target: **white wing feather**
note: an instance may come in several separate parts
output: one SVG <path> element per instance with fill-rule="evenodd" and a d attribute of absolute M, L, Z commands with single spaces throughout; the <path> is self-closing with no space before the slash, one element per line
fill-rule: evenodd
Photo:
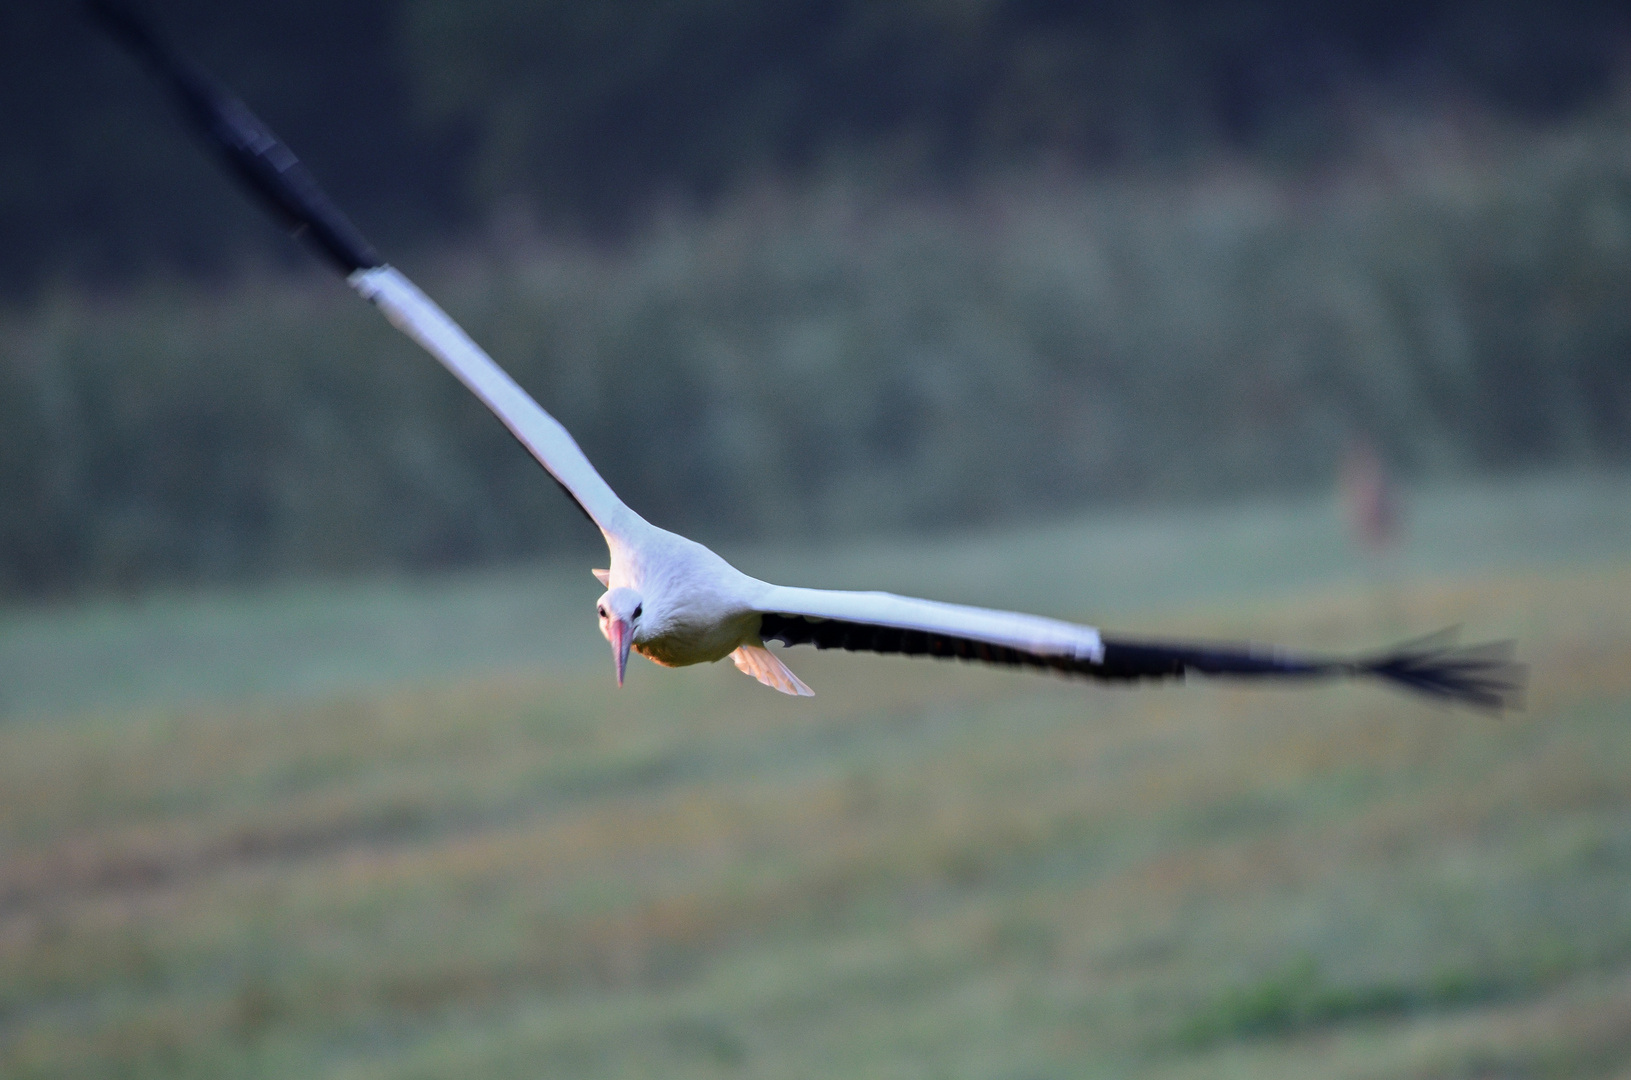
<path fill-rule="evenodd" d="M 989 642 L 1040 655 L 1065 656 L 1102 663 L 1104 645 L 1097 629 L 1050 618 L 932 601 L 879 592 L 832 591 L 770 585 L 758 596 L 755 607 L 763 612 L 892 627 Z"/>
<path fill-rule="evenodd" d="M 358 293 L 375 304 L 392 324 L 432 354 L 486 405 L 584 509 L 607 536 L 625 537 L 640 519 L 618 497 L 592 465 L 565 427 L 544 410 L 439 307 L 398 271 L 388 265 L 354 272 L 347 280 Z"/>

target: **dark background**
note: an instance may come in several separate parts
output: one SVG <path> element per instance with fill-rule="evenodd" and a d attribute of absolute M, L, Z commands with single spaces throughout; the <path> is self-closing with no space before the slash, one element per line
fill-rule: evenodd
<path fill-rule="evenodd" d="M 885 4 L 831 0 L 687 0 L 583 4 L 558 0 L 295 0 L 278 3 L 173 1 L 151 6 L 176 41 L 237 90 L 282 133 L 369 232 L 389 247 L 436 244 L 472 233 L 507 198 L 523 197 L 544 227 L 614 238 L 647 221 L 656 205 L 708 205 L 758 175 L 802 176 L 863 162 L 873 182 L 903 189 L 956 185 L 974 175 L 1034 160 L 1073 170 L 1172 169 L 1227 149 L 1287 169 L 1341 160 L 1356 99 L 1386 98 L 1478 109 L 1521 122 L 1549 122 L 1602 101 L 1619 84 L 1631 21 L 1616 3 L 1441 0 L 1307 4 L 1271 1 L 1062 3 L 979 0 Z M 123 282 L 154 272 L 214 273 L 244 258 L 293 259 L 214 176 L 131 62 L 98 37 L 74 3 L 10 3 L 0 10 L 0 290 L 15 301 L 49 281 Z"/>

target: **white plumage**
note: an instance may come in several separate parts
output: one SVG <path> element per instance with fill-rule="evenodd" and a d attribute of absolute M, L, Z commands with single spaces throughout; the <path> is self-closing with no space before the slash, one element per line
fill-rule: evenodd
<path fill-rule="evenodd" d="M 596 605 L 600 628 L 612 645 L 619 685 L 630 650 L 668 667 L 731 659 L 741 671 L 788 695 L 808 696 L 811 690 L 764 646 L 767 639 L 877 652 L 924 654 L 1044 668 L 1103 679 L 1126 680 L 1180 676 L 1189 671 L 1249 676 L 1377 675 L 1436 696 L 1495 708 L 1507 702 L 1522 680 L 1501 649 L 1454 650 L 1439 640 L 1360 661 L 1307 658 L 1254 648 L 1104 640 L 1097 629 L 1052 619 L 873 592 L 829 591 L 773 585 L 742 573 L 703 545 L 648 523 L 619 499 L 562 425 L 547 413 L 436 305 L 393 267 L 380 266 L 356 271 L 348 279 L 354 288 L 439 360 L 490 408 L 597 524 L 610 551 L 610 566 L 593 572 L 607 589 Z"/>

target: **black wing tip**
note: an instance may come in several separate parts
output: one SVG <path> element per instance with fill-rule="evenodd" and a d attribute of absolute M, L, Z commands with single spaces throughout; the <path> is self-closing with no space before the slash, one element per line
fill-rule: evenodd
<path fill-rule="evenodd" d="M 383 265 L 383 259 L 331 200 L 288 147 L 248 107 L 165 41 L 153 20 L 137 6 L 124 0 L 84 0 L 86 10 L 109 35 L 145 62 L 174 89 L 202 138 L 226 161 L 250 190 L 297 234 L 305 236 L 321 256 L 344 275 Z"/>
<path fill-rule="evenodd" d="M 89 15 L 122 40 L 147 47 L 154 43 L 155 35 L 152 21 L 145 14 L 122 0 L 83 0 L 83 7 Z"/>
<path fill-rule="evenodd" d="M 1104 679 L 1125 681 L 1182 676 L 1188 673 L 1230 677 L 1290 679 L 1344 675 L 1371 676 L 1445 704 L 1458 704 L 1493 713 L 1522 708 L 1529 669 L 1514 659 L 1514 643 L 1501 641 L 1468 646 L 1456 645 L 1454 628 L 1401 644 L 1384 652 L 1349 660 L 1305 656 L 1257 647 L 1106 640 L 1102 664 L 1090 673 Z"/>
<path fill-rule="evenodd" d="M 151 67 L 159 76 L 172 82 L 196 87 L 208 81 L 203 72 L 180 53 L 162 32 L 156 20 L 144 6 L 124 0 L 83 0 L 82 7 L 92 20 L 115 41 Z"/>
<path fill-rule="evenodd" d="M 1515 642 L 1505 640 L 1462 646 L 1455 644 L 1455 628 L 1400 645 L 1388 652 L 1358 661 L 1354 666 L 1355 672 L 1372 675 L 1446 704 L 1462 704 L 1485 712 L 1497 713 L 1524 708 L 1529 667 L 1515 660 Z"/>

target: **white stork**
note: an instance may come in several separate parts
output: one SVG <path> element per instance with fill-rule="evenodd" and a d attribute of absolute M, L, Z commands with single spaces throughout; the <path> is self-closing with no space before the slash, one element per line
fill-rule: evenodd
<path fill-rule="evenodd" d="M 611 645 L 619 686 L 631 650 L 668 667 L 731 659 L 744 673 L 788 695 L 808 696 L 811 690 L 765 646 L 768 641 L 861 651 L 952 657 L 1110 680 L 1180 677 L 1187 673 L 1283 678 L 1354 675 L 1375 676 L 1438 698 L 1495 710 L 1515 702 L 1522 689 L 1523 669 L 1511 662 L 1506 644 L 1459 649 L 1436 637 L 1373 656 L 1347 659 L 1301 656 L 1248 646 L 1215 646 L 1108 638 L 1093 628 L 1047 618 L 871 592 L 831 591 L 773 585 L 742 573 L 701 544 L 646 522 L 614 493 L 563 426 L 545 411 L 445 313 L 398 271 L 385 263 L 327 197 L 293 154 L 245 105 L 167 45 L 148 23 L 117 0 L 89 0 L 91 11 L 169 85 L 198 131 L 249 188 L 335 267 L 398 328 L 419 343 L 482 400 L 597 525 L 610 551 L 609 567 L 592 571 L 607 589 L 597 602 L 598 626 Z"/>

